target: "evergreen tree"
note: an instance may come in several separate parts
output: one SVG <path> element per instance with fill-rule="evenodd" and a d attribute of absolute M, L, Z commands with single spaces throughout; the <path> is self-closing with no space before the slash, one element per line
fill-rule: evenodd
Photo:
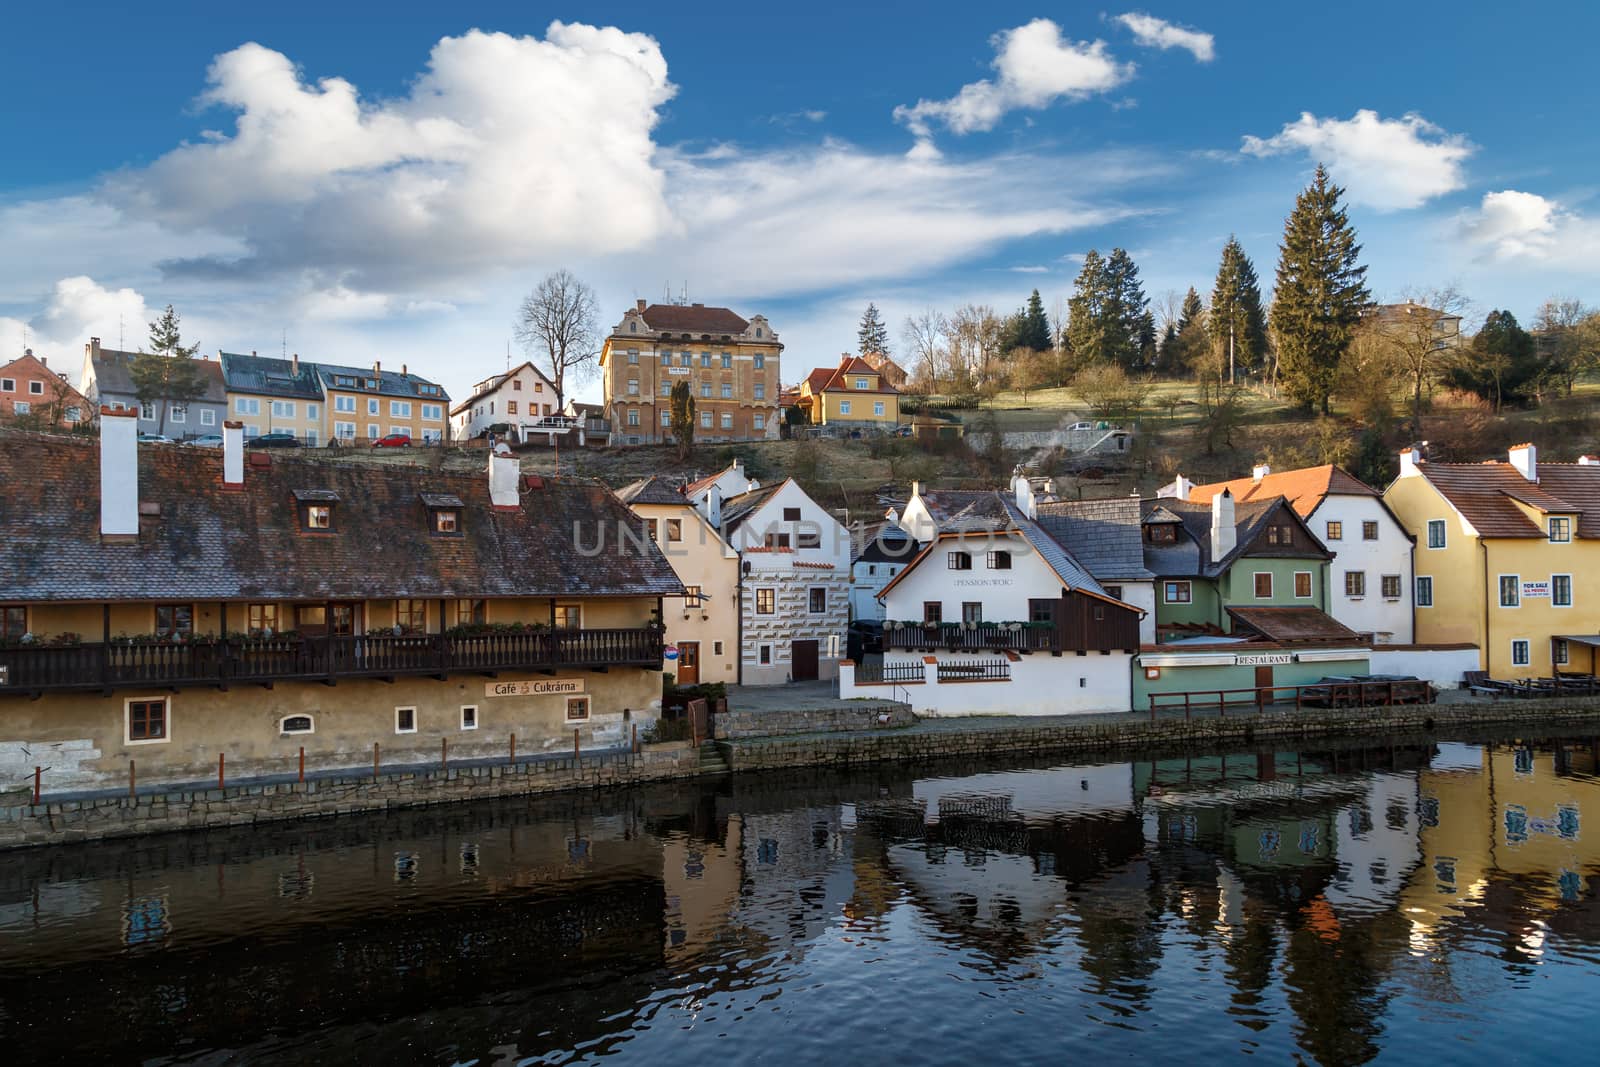
<path fill-rule="evenodd" d="M 1455 360 L 1445 376 L 1453 387 L 1471 392 L 1491 402 L 1497 414 L 1506 401 L 1524 403 L 1533 399 L 1544 370 L 1532 337 L 1523 329 L 1510 311 L 1492 310 L 1486 318 L 1482 328 Z"/>
<path fill-rule="evenodd" d="M 1124 249 L 1114 248 L 1105 265 L 1107 301 L 1104 311 L 1105 316 L 1106 356 L 1126 369 L 1133 370 L 1141 366 L 1145 351 L 1142 340 L 1148 309 L 1148 302 L 1139 279 L 1138 268 Z M 1150 325 L 1152 348 L 1154 331 L 1152 318 Z"/>
<path fill-rule="evenodd" d="M 142 351 L 129 362 L 129 374 L 139 403 L 146 408 L 159 407 L 158 432 L 163 433 L 169 410 L 175 405 L 186 406 L 201 399 L 206 394 L 207 384 L 194 358 L 199 348 L 198 343 L 186 346 L 182 342 L 179 317 L 170 303 L 158 319 L 150 324 L 149 352 Z"/>
<path fill-rule="evenodd" d="M 1034 289 L 1031 293 L 1025 307 L 1020 315 L 1016 346 L 1042 352 L 1052 350 L 1052 345 L 1050 325 L 1038 290 Z"/>
<path fill-rule="evenodd" d="M 1088 366 L 1108 358 L 1106 320 L 1111 299 L 1105 259 L 1092 248 L 1086 255 L 1083 266 L 1074 282 L 1074 292 L 1068 302 L 1069 321 L 1067 331 L 1068 345 L 1078 366 Z"/>
<path fill-rule="evenodd" d="M 1140 367 L 1154 367 L 1157 361 L 1157 332 L 1153 313 L 1146 309 L 1139 321 L 1138 343 L 1139 363 Z"/>
<path fill-rule="evenodd" d="M 1180 335 L 1188 331 L 1191 325 L 1197 323 L 1203 323 L 1205 308 L 1196 290 L 1191 286 L 1185 295 L 1181 308 L 1178 330 Z"/>
<path fill-rule="evenodd" d="M 1344 191 L 1331 183 L 1324 166 L 1318 165 L 1312 184 L 1303 190 L 1285 224 L 1270 322 L 1277 340 L 1281 380 L 1289 394 L 1303 406 L 1329 412 L 1329 399 L 1342 359 L 1370 295 L 1364 283 L 1366 267 L 1357 264 L 1361 248 L 1340 201 Z"/>
<path fill-rule="evenodd" d="M 1231 339 L 1233 350 L 1233 366 L 1243 372 L 1258 371 L 1265 359 L 1267 337 L 1258 279 L 1253 265 L 1236 238 L 1231 236 L 1224 248 L 1215 283 L 1208 323 L 1208 328 L 1212 344 L 1226 354 Z"/>
<path fill-rule="evenodd" d="M 686 381 L 679 381 L 672 386 L 669 399 L 670 417 L 670 428 L 676 443 L 679 460 L 684 462 L 692 455 L 694 447 L 696 404 L 690 384 Z"/>
<path fill-rule="evenodd" d="M 875 304 L 870 301 L 862 316 L 858 330 L 859 352 L 862 355 L 873 353 L 889 354 L 889 342 L 887 329 Z"/>

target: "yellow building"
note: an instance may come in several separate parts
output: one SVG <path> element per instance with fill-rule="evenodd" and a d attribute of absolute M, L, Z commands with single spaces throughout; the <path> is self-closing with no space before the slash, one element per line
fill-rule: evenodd
<path fill-rule="evenodd" d="M 446 437 L 448 395 L 441 386 L 408 372 L 405 364 L 398 373 L 382 371 L 381 363 L 375 362 L 370 369 L 324 364 L 317 364 L 325 401 L 327 432 L 343 442 L 372 441 L 393 434 L 406 434 L 417 444 L 442 441 Z"/>
<path fill-rule="evenodd" d="M 329 432 L 326 422 L 325 404 L 316 364 L 300 361 L 298 355 L 284 359 L 218 352 L 227 396 L 228 419 L 243 423 L 246 440 L 268 433 L 290 432 L 306 445 L 314 447 L 326 442 Z M 221 426 L 213 432 L 221 434 Z"/>
<path fill-rule="evenodd" d="M 1600 636 L 1600 595 L 1591 576 L 1600 572 L 1600 460 L 1587 456 L 1575 464 L 1539 463 L 1534 444 L 1513 446 L 1507 462 L 1460 464 L 1428 463 L 1410 448 L 1401 453 L 1401 474 L 1385 493 L 1384 501 L 1416 538 L 1415 580 L 1416 640 L 1421 643 L 1471 642 L 1480 648 L 1480 667 L 1496 678 L 1548 677 L 1555 671 L 1594 672 Z"/>
<path fill-rule="evenodd" d="M 667 642 L 678 650 L 678 659 L 666 665 L 681 685 L 715 682 L 736 682 L 739 629 L 739 555 L 722 537 L 713 523 L 679 490 L 657 475 L 625 486 L 617 496 L 648 524 L 652 537 L 688 591 L 681 603 L 667 604 L 664 615 Z M 714 496 L 703 506 L 720 508 L 720 496 Z"/>
<path fill-rule="evenodd" d="M 899 421 L 899 393 L 872 364 L 859 357 L 845 355 L 836 368 L 817 368 L 801 383 L 799 402 L 808 412 L 811 422 L 815 425 L 864 423 L 879 426 L 896 426 Z"/>
<path fill-rule="evenodd" d="M 611 442 L 625 444 L 657 443 L 671 441 L 669 396 L 674 383 L 688 381 L 696 402 L 698 441 L 757 440 L 776 434 L 781 344 L 763 316 L 745 319 L 726 308 L 701 305 L 650 305 L 639 299 L 605 341 L 600 356 L 606 417 L 612 420 Z"/>

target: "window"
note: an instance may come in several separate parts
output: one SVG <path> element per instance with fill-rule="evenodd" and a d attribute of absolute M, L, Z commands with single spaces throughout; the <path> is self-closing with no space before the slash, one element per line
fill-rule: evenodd
<path fill-rule="evenodd" d="M 155 421 L 154 406 L 141 403 L 139 406 L 139 418 L 144 421 Z"/>
<path fill-rule="evenodd" d="M 752 363 L 753 369 L 764 369 L 764 353 L 755 353 L 752 358 Z M 758 328 L 757 337 L 762 336 Z"/>
<path fill-rule="evenodd" d="M 326 531 L 332 529 L 331 517 L 332 513 L 332 504 L 307 504 L 305 508 L 304 522 L 306 530 L 315 531 Z"/>
<path fill-rule="evenodd" d="M 763 644 L 758 647 L 758 664 L 762 666 L 769 666 L 772 662 L 772 646 L 769 644 Z"/>
<path fill-rule="evenodd" d="M 590 717 L 590 698 L 586 696 L 573 696 L 566 699 L 566 721 L 571 722 L 577 722 L 588 721 Z"/>
<path fill-rule="evenodd" d="M 31 403 L 24 401 L 13 401 L 13 413 L 17 415 L 26 415 L 31 413 Z"/>
<path fill-rule="evenodd" d="M 635 349 L 630 349 L 627 353 L 627 363 L 631 365 L 637 365 L 639 362 L 639 352 Z M 521 383 L 517 383 L 519 388 Z"/>
<path fill-rule="evenodd" d="M 782 512 L 783 521 L 788 522 L 799 522 L 801 518 L 801 509 L 797 507 L 785 507 Z"/>
<path fill-rule="evenodd" d="M 395 734 L 406 734 L 415 733 L 417 729 L 416 707 L 406 706 L 408 707 L 396 707 L 395 712 Z"/>
<path fill-rule="evenodd" d="M 866 378 L 859 377 L 854 380 L 854 388 L 860 390 L 864 390 L 868 388 L 868 379 Z"/>
<path fill-rule="evenodd" d="M 712 383 L 708 382 L 703 382 L 701 385 L 701 390 L 700 394 L 702 399 L 708 399 L 712 397 Z"/>
<path fill-rule="evenodd" d="M 1551 591 L 1552 605 L 1556 607 L 1571 607 L 1573 603 L 1572 594 L 1572 576 L 1567 574 L 1554 574 L 1551 580 Z"/>
<path fill-rule="evenodd" d="M 514 399 L 506 402 L 506 414 L 510 415 L 514 415 L 518 414 L 517 403 Z M 638 383 L 631 383 L 632 385 L 636 385 Z"/>
<path fill-rule="evenodd" d="M 28 391 L 32 395 L 44 395 L 44 386 L 42 382 L 34 380 L 28 383 L 29 387 Z"/>
<path fill-rule="evenodd" d="M 200 425 L 209 427 L 214 426 L 216 413 L 213 409 L 205 408 L 200 411 Z M 76 410 L 75 408 L 69 408 L 69 414 Z"/>
<path fill-rule="evenodd" d="M 702 428 L 710 429 L 712 425 L 712 413 L 708 411 L 700 413 L 700 424 Z"/>
<path fill-rule="evenodd" d="M 273 400 L 271 404 L 271 412 L 274 418 L 292 418 L 296 417 L 296 404 L 292 401 Z"/>
<path fill-rule="evenodd" d="M 185 423 L 187 420 L 187 415 L 188 405 L 180 403 L 174 403 L 169 406 L 169 420 L 174 423 Z"/>
<path fill-rule="evenodd" d="M 1441 519 L 1427 521 L 1427 548 L 1432 549 L 1442 549 L 1446 547 L 1446 521 Z"/>
<path fill-rule="evenodd" d="M 7 392 L 14 392 L 16 387 L 15 378 L 0 378 L 0 391 Z"/>
<path fill-rule="evenodd" d="M 1512 666 L 1526 666 L 1530 664 L 1530 642 L 1525 639 L 1514 639 L 1511 643 Z"/>
<path fill-rule="evenodd" d="M 1416 581 L 1416 607 L 1433 607 L 1433 580 L 1431 576 L 1417 576 Z"/>
<path fill-rule="evenodd" d="M 307 403 L 305 409 L 306 419 L 314 421 L 319 418 L 319 409 L 317 404 L 313 403 Z"/>
<path fill-rule="evenodd" d="M 390 413 L 392 418 L 410 418 L 412 414 L 412 404 L 408 401 L 402 401 L 392 400 L 390 403 Z"/>
<path fill-rule="evenodd" d="M 712 358 L 710 352 L 700 352 L 700 367 L 708 369 L 712 366 Z"/>
<path fill-rule="evenodd" d="M 578 630 L 582 628 L 582 612 L 581 605 L 575 604 L 558 604 L 555 608 L 554 624 L 556 629 L 571 630 Z"/>
<path fill-rule="evenodd" d="M 1376 541 L 1379 537 L 1379 524 L 1375 521 L 1368 520 L 1362 522 L 1362 536 L 1364 541 Z"/>
<path fill-rule="evenodd" d="M 367 413 L 371 416 L 376 416 L 379 412 L 379 401 L 375 398 L 368 398 L 367 407 Z M 493 403 L 491 400 L 490 411 L 493 412 Z"/>
<path fill-rule="evenodd" d="M 1033 623 L 1053 623 L 1055 619 L 1055 601 L 1048 599 L 1038 598 L 1029 600 L 1029 621 Z"/>
<path fill-rule="evenodd" d="M 486 601 L 482 599 L 471 599 L 463 598 L 454 601 L 454 624 L 460 626 L 471 625 L 483 625 L 486 621 Z"/>
<path fill-rule="evenodd" d="M 724 399 L 732 399 L 732 384 L 727 382 L 721 383 L 721 397 Z"/>
<path fill-rule="evenodd" d="M 682 520 L 678 519 L 665 519 L 664 523 L 666 534 L 666 538 L 669 543 L 676 542 L 681 542 L 683 539 L 682 528 Z"/>
<path fill-rule="evenodd" d="M 456 535 L 460 534 L 459 513 L 456 509 L 436 509 L 434 513 L 434 533 L 440 535 Z"/>
<path fill-rule="evenodd" d="M 722 429 L 727 430 L 732 429 L 733 423 L 733 417 L 731 413 L 722 413 L 720 417 L 720 425 Z"/>
<path fill-rule="evenodd" d="M 398 425 L 391 425 L 388 432 L 392 435 L 409 436 L 409 427 Z"/>
<path fill-rule="evenodd" d="M 971 570 L 971 555 L 963 551 L 955 551 L 947 553 L 947 569 L 964 571 Z"/>
<path fill-rule="evenodd" d="M 992 570 L 1012 570 L 1012 559 L 1010 551 L 1001 550 L 987 553 L 987 567 Z"/>
<path fill-rule="evenodd" d="M 679 361 L 681 367 L 689 367 L 691 363 L 691 354 L 688 352 L 681 352 Z"/>
<path fill-rule="evenodd" d="M 670 427 L 671 423 L 671 413 L 670 409 L 662 409 L 660 412 L 660 422 L 663 427 Z"/>
<path fill-rule="evenodd" d="M 1107 596 L 1117 600 L 1122 600 L 1122 587 L 1119 585 L 1105 585 L 1103 588 Z"/>
<path fill-rule="evenodd" d="M 1499 606 L 1506 608 L 1520 607 L 1520 577 L 1516 575 L 1499 575 Z"/>
<path fill-rule="evenodd" d="M 724 651 L 724 646 L 721 640 L 713 641 L 713 654 L 717 656 L 723 655 Z"/>
<path fill-rule="evenodd" d="M 354 376 L 336 376 L 335 380 L 337 385 L 348 387 L 354 387 L 356 383 Z"/>
<path fill-rule="evenodd" d="M 847 415 L 851 414 L 851 401 L 845 400 L 839 401 L 839 410 L 841 415 Z"/>
<path fill-rule="evenodd" d="M 420 599 L 396 599 L 395 604 L 395 623 L 407 632 L 426 632 L 426 614 L 427 601 Z"/>
<path fill-rule="evenodd" d="M 768 549 L 785 549 L 789 548 L 791 543 L 790 534 L 786 533 L 767 532 L 764 537 L 764 546 Z"/>
<path fill-rule="evenodd" d="M 1346 571 L 1344 577 L 1345 595 L 1352 598 L 1364 597 L 1366 593 L 1365 580 L 1365 573 L 1361 571 Z"/>
<path fill-rule="evenodd" d="M 15 641 L 19 639 L 27 632 L 27 609 L 22 606 L 6 606 L 0 609 L 0 639 Z"/>
<path fill-rule="evenodd" d="M 977 625 L 982 623 L 983 619 L 982 602 L 962 602 L 962 625 Z"/>
<path fill-rule="evenodd" d="M 722 369 L 732 369 L 732 355 L 726 352 L 720 353 L 720 365 Z"/>
<path fill-rule="evenodd" d="M 334 431 L 335 437 L 344 440 L 353 440 L 356 434 L 356 424 L 352 422 L 334 422 Z"/>
<path fill-rule="evenodd" d="M 638 396 L 640 391 L 639 381 L 636 379 L 628 379 L 626 391 L 628 396 Z"/>
<path fill-rule="evenodd" d="M 660 382 L 660 395 L 663 397 L 670 398 L 672 388 L 671 383 L 667 381 Z"/>
<path fill-rule="evenodd" d="M 81 408 L 77 405 L 70 405 L 65 408 L 64 418 L 66 422 L 75 423 L 81 421 Z"/>
<path fill-rule="evenodd" d="M 1313 577 L 1311 572 L 1297 570 L 1294 574 L 1294 596 L 1299 599 L 1311 598 L 1313 594 Z"/>
<path fill-rule="evenodd" d="M 1401 575 L 1383 575 L 1380 580 L 1382 596 L 1386 599 L 1398 599 L 1402 596 Z"/>
<path fill-rule="evenodd" d="M 1163 583 L 1163 601 L 1170 604 L 1175 603 L 1187 604 L 1192 602 L 1192 583 L 1188 581 L 1170 581 Z"/>
<path fill-rule="evenodd" d="M 193 634 L 193 604 L 168 604 L 155 606 L 155 629 L 158 637 L 169 638 Z"/>
<path fill-rule="evenodd" d="M 756 400 L 764 400 L 765 396 L 765 388 L 764 383 L 754 383 L 753 390 L 753 398 Z"/>
<path fill-rule="evenodd" d="M 796 547 L 803 549 L 813 549 L 820 548 L 821 542 L 821 535 L 820 530 L 816 529 L 814 524 L 807 523 L 804 528 L 796 533 Z"/>
<path fill-rule="evenodd" d="M 336 396 L 334 399 L 334 407 L 336 412 L 347 413 L 354 413 L 356 410 L 356 401 L 354 397 L 350 396 Z"/>
<path fill-rule="evenodd" d="M 271 603 L 250 603 L 247 608 L 247 623 L 248 631 L 253 633 L 279 630 L 279 614 L 278 605 Z"/>
<path fill-rule="evenodd" d="M 248 415 L 259 415 L 261 410 L 259 398 L 235 397 L 235 414 Z"/>
<path fill-rule="evenodd" d="M 1145 525 L 1144 529 L 1146 542 L 1153 544 L 1175 543 L 1176 539 L 1176 524 L 1166 523 Z"/>
<path fill-rule="evenodd" d="M 638 409 L 629 409 L 627 412 L 627 426 L 636 427 L 640 425 L 639 413 Z"/>
<path fill-rule="evenodd" d="M 1280 545 L 1289 546 L 1293 544 L 1293 530 L 1292 526 L 1268 526 L 1267 531 L 1268 543 L 1272 545 Z"/>
<path fill-rule="evenodd" d="M 1548 521 L 1548 540 L 1553 543 L 1569 543 L 1571 539 L 1571 519 L 1566 517 L 1551 517 Z"/>
<path fill-rule="evenodd" d="M 775 590 L 771 588 L 758 588 L 755 592 L 755 610 L 758 615 L 769 615 L 775 613 Z"/>
<path fill-rule="evenodd" d="M 125 743 L 130 744 L 143 744 L 168 741 L 169 737 L 169 711 L 167 698 L 137 698 L 128 700 L 125 705 Z"/>
<path fill-rule="evenodd" d="M 1253 591 L 1256 599 L 1270 599 L 1273 594 L 1273 576 L 1271 572 L 1254 572 L 1253 577 Z"/>
<path fill-rule="evenodd" d="M 884 402 L 878 401 L 880 402 L 874 402 L 873 409 L 873 415 L 880 417 L 885 416 L 886 410 Z"/>
<path fill-rule="evenodd" d="M 314 722 L 312 716 L 306 715 L 295 715 L 284 717 L 280 722 L 280 734 L 307 734 L 314 733 Z"/>
<path fill-rule="evenodd" d="M 752 424 L 754 430 L 759 431 L 764 430 L 764 416 L 758 413 L 753 415 Z M 758 399 L 760 398 L 758 394 Z"/>
<path fill-rule="evenodd" d="M 702 597 L 702 587 L 698 585 L 685 585 L 686 594 L 683 605 L 685 609 L 698 609 L 703 606 Z"/>
<path fill-rule="evenodd" d="M 460 709 L 460 729 L 464 731 L 478 729 L 478 707 L 474 705 L 463 705 Z"/>
<path fill-rule="evenodd" d="M 808 612 L 812 614 L 825 614 L 827 610 L 827 591 L 825 587 L 811 587 L 808 591 Z"/>
<path fill-rule="evenodd" d="M 928 624 L 938 624 L 942 622 L 942 602 L 928 601 L 923 603 L 923 623 Z"/>

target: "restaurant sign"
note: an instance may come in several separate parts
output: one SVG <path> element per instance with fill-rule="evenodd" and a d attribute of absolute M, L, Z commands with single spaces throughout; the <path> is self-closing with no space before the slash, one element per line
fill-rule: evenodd
<path fill-rule="evenodd" d="M 581 678 L 545 678 L 547 679 L 529 680 L 499 681 L 486 684 L 486 696 L 493 697 L 555 695 L 576 695 L 585 693 L 585 680 Z"/>
<path fill-rule="evenodd" d="M 1254 666 L 1288 664 L 1293 662 L 1293 654 L 1288 652 L 1276 653 L 1239 654 L 1235 658 L 1236 665 L 1245 666 Z"/>

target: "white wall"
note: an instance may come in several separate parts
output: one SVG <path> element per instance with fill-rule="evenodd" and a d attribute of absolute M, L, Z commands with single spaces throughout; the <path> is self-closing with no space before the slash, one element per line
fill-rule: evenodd
<path fill-rule="evenodd" d="M 985 622 L 1028 621 L 1030 598 L 1060 599 L 1062 581 L 1019 534 L 1003 534 L 938 539 L 922 562 L 910 570 L 888 594 L 885 602 L 886 618 L 902 621 L 923 619 L 923 603 L 936 600 L 943 604 L 943 622 L 961 623 L 964 602 L 980 602 Z M 972 556 L 972 570 L 951 570 L 948 566 L 948 552 L 967 551 Z M 1011 567 L 1007 570 L 991 570 L 988 565 L 988 552 L 1002 550 L 1011 552 Z"/>
<path fill-rule="evenodd" d="M 791 481 L 782 486 L 728 536 L 749 569 L 742 581 L 743 642 L 741 650 L 743 683 L 751 685 L 782 684 L 789 681 L 793 640 L 818 641 L 818 678 L 834 678 L 839 659 L 845 655 L 845 637 L 849 619 L 851 538 L 848 530 Z M 768 615 L 756 614 L 757 589 L 772 588 L 777 611 Z M 789 533 L 791 550 L 765 550 L 764 539 L 768 531 Z M 809 589 L 826 588 L 826 611 L 817 615 L 809 612 Z M 798 548 L 799 531 L 820 531 L 818 548 Z M 800 522 L 784 521 L 784 508 L 799 508 Z M 771 646 L 771 663 L 760 664 L 761 646 Z"/>
<path fill-rule="evenodd" d="M 1116 713 L 1130 711 L 1132 657 L 1123 652 L 1107 654 L 1065 655 L 1059 657 L 1037 653 L 1021 656 L 1011 663 L 1009 681 L 971 681 L 938 683 L 935 664 L 925 664 L 925 682 L 899 686 L 854 684 L 854 666 L 840 665 L 840 698 L 891 699 L 907 701 L 917 715 L 928 716 L 991 714 L 1042 716 L 1083 713 Z M 940 662 L 951 663 L 993 661 L 1001 655 L 955 653 L 936 657 Z M 885 664 L 921 662 L 922 656 L 887 654 Z"/>
<path fill-rule="evenodd" d="M 1463 672 L 1480 670 L 1480 654 L 1477 648 L 1455 649 L 1404 649 L 1385 651 L 1378 647 L 1373 650 L 1369 662 L 1369 671 L 1373 674 L 1411 675 L 1430 682 L 1438 689 L 1458 689 L 1463 681 Z"/>
<path fill-rule="evenodd" d="M 905 568 L 906 563 L 858 562 L 852 565 L 852 582 L 850 598 L 852 620 L 883 621 L 886 617 L 884 606 L 876 597 L 893 577 Z M 914 553 L 906 556 L 907 563 Z"/>
<path fill-rule="evenodd" d="M 1330 494 L 1307 520 L 1313 532 L 1336 556 L 1329 567 L 1329 615 L 1359 633 L 1374 633 L 1378 643 L 1407 644 L 1414 640 L 1412 605 L 1414 590 L 1411 540 L 1376 497 Z M 1347 571 L 1363 571 L 1366 576 L 1366 595 L 1360 599 L 1345 596 L 1345 575 Z M 1391 600 L 1383 598 L 1381 578 L 1385 575 L 1400 575 L 1400 598 Z M 1379 534 L 1377 541 L 1363 541 L 1362 522 L 1377 521 Z M 1342 522 L 1342 539 L 1335 541 L 1327 538 L 1328 521 Z"/>
<path fill-rule="evenodd" d="M 1140 643 L 1153 645 L 1156 641 L 1156 604 L 1155 583 L 1151 581 L 1125 581 L 1103 580 L 1101 586 L 1120 586 L 1122 593 L 1121 600 L 1146 612 L 1141 618 L 1139 627 Z"/>

